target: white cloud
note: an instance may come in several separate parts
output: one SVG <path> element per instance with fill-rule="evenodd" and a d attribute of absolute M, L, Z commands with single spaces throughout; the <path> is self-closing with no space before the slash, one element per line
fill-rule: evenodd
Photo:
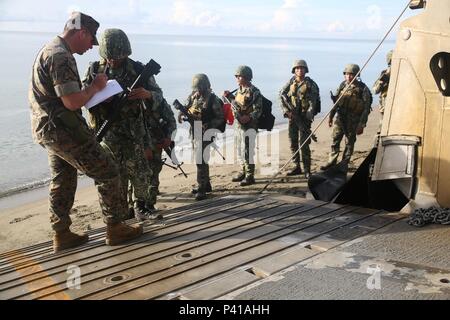
<path fill-rule="evenodd" d="M 293 9 L 298 8 L 303 1 L 304 0 L 285 0 L 281 8 L 284 9 Z"/>
<path fill-rule="evenodd" d="M 200 27 L 213 27 L 217 26 L 221 19 L 220 15 L 212 12 L 211 10 L 204 10 L 205 4 L 199 2 L 195 2 L 182 0 L 176 0 L 173 5 L 173 13 L 169 21 L 173 24 L 189 26 Z"/>
<path fill-rule="evenodd" d="M 272 19 L 268 22 L 263 23 L 259 25 L 258 29 L 264 32 L 273 31 L 290 32 L 300 31 L 303 25 L 302 20 L 307 14 L 305 9 L 304 0 L 284 0 L 282 6 L 273 13 Z"/>
<path fill-rule="evenodd" d="M 329 24 L 326 29 L 327 32 L 344 32 L 348 31 L 348 29 L 341 20 L 336 20 Z"/>
<path fill-rule="evenodd" d="M 377 30 L 381 29 L 382 24 L 382 20 L 381 9 L 378 5 L 372 5 L 368 7 L 366 11 L 369 16 L 367 20 L 366 25 L 369 30 Z"/>

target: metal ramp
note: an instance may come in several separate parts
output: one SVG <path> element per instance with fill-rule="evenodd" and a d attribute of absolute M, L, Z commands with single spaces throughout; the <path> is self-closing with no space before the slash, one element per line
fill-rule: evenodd
<path fill-rule="evenodd" d="M 91 231 L 89 244 L 56 254 L 52 253 L 51 242 L 44 243 L 0 254 L 0 299 L 214 299 L 267 277 L 275 273 L 351 240 L 365 235 L 404 217 L 403 215 L 284 196 L 227 196 L 167 211 L 165 225 L 145 225 L 145 235 L 123 246 L 109 247 L 104 244 L 105 228 Z M 67 283 L 69 266 L 80 268 L 80 289 L 69 289 Z"/>

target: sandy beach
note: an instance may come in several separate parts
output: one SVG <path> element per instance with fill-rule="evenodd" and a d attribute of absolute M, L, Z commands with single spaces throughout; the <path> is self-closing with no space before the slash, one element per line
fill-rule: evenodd
<path fill-rule="evenodd" d="M 0 206 L 0 252 L 19 248 L 50 240 L 52 235 L 48 213 L 47 187 L 40 190 L 36 190 L 2 199 L 3 206 Z M 187 164 L 183 166 L 188 175 L 187 179 L 178 172 L 164 166 L 160 179 L 161 183 L 160 188 L 161 194 L 158 199 L 157 208 L 163 212 L 167 210 L 195 202 L 191 189 L 195 186 L 196 174 L 196 166 Z M 71 215 L 73 221 L 72 230 L 85 231 L 104 226 L 98 200 L 97 192 L 91 181 L 85 178 L 80 181 Z M 241 187 L 236 183 L 231 182 L 231 177 L 239 171 L 239 164 L 213 164 L 210 169 L 212 186 L 214 190 L 210 197 L 218 197 L 229 194 L 258 193 L 272 177 L 267 175 L 261 175 L 261 170 L 268 164 L 257 163 L 256 179 L 258 184 L 248 187 Z M 371 149 L 380 119 L 379 110 L 375 108 L 370 115 L 364 134 L 358 137 L 352 161 L 352 169 L 357 168 Z M 284 194 L 302 197 L 306 197 L 308 192 L 307 183 L 303 175 L 295 177 L 286 177 L 286 172 L 290 170 L 293 165 L 289 165 L 266 191 L 271 193 Z M 326 163 L 331 142 L 331 130 L 325 122 L 317 131 L 318 143 L 311 143 L 312 157 L 312 172 L 318 171 L 320 166 Z M 286 124 L 272 134 L 278 135 L 280 168 L 291 158 L 291 154 Z M 212 154 L 213 160 L 219 156 L 213 150 Z M 321 119 L 316 119 L 313 128 L 317 126 Z"/>

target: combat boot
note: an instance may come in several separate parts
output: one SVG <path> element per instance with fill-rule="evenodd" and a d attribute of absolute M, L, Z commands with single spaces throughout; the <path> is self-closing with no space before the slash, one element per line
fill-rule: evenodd
<path fill-rule="evenodd" d="M 148 213 L 148 211 L 145 205 L 145 203 L 146 202 L 137 200 L 135 203 L 134 208 L 134 214 L 137 221 L 142 221 L 146 220 L 146 216 Z"/>
<path fill-rule="evenodd" d="M 197 201 L 201 201 L 207 199 L 207 195 L 206 192 L 200 191 L 196 194 L 195 200 Z"/>
<path fill-rule="evenodd" d="M 163 215 L 161 213 L 157 212 L 158 210 L 152 205 L 150 206 L 146 206 L 145 220 L 161 220 L 163 219 Z"/>
<path fill-rule="evenodd" d="M 211 183 L 209 183 L 207 184 L 205 189 L 206 193 L 211 193 L 212 191 L 212 187 Z M 193 188 L 192 190 L 192 194 L 194 194 L 194 195 L 199 193 L 199 188 Z"/>
<path fill-rule="evenodd" d="M 129 219 L 131 219 L 135 217 L 135 211 L 133 207 L 129 207 L 128 210 L 128 216 L 126 217 L 127 221 Z"/>
<path fill-rule="evenodd" d="M 137 238 L 142 235 L 143 231 L 143 225 L 128 225 L 122 221 L 118 223 L 110 224 L 107 225 L 106 236 L 106 245 L 113 246 L 118 245 L 127 241 Z"/>
<path fill-rule="evenodd" d="M 246 177 L 244 180 L 240 182 L 240 186 L 247 186 L 255 184 L 255 180 L 253 176 L 248 176 L 250 177 Z"/>
<path fill-rule="evenodd" d="M 232 178 L 232 182 L 240 182 L 244 180 L 245 178 L 245 174 L 244 172 L 240 172 L 240 173 Z"/>
<path fill-rule="evenodd" d="M 291 176 L 300 175 L 302 172 L 301 168 L 298 164 L 294 169 L 287 173 L 287 176 Z"/>
<path fill-rule="evenodd" d="M 53 249 L 55 253 L 60 251 L 78 246 L 88 242 L 89 238 L 87 234 L 81 232 L 80 234 L 71 232 L 68 228 L 61 231 L 57 231 L 53 237 Z"/>

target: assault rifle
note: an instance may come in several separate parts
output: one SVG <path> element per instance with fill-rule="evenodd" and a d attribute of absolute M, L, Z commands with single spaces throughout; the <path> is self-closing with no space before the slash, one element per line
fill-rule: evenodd
<path fill-rule="evenodd" d="M 176 110 L 180 111 L 185 118 L 185 121 L 187 121 L 193 126 L 194 119 L 193 119 L 191 115 L 188 111 L 186 107 L 182 104 L 180 103 L 178 99 L 175 99 L 173 103 L 173 107 L 174 106 Z M 211 144 L 211 145 L 221 157 L 223 160 L 227 160 L 225 158 L 218 148 L 214 141 L 215 136 L 214 138 L 213 136 L 213 140 Z"/>
<path fill-rule="evenodd" d="M 295 107 L 293 106 L 284 94 L 282 94 L 281 97 L 282 102 L 288 109 L 295 118 L 296 116 Z M 314 133 L 311 137 L 311 139 L 315 142 L 319 141 L 318 140 L 316 135 Z"/>
<path fill-rule="evenodd" d="M 295 112 L 295 108 L 294 107 L 284 94 L 282 94 L 281 97 L 282 103 L 288 108 L 289 112 L 291 112 L 294 116 Z"/>
<path fill-rule="evenodd" d="M 338 96 L 335 96 L 331 90 L 330 91 L 330 97 L 333 103 L 335 104 L 337 100 Z"/>
<path fill-rule="evenodd" d="M 172 166 L 165 163 L 165 161 L 163 161 L 163 165 L 165 165 L 175 170 L 177 170 L 179 169 L 186 179 L 187 178 L 188 178 L 187 174 L 185 172 L 182 167 L 183 163 L 180 163 L 176 157 L 175 152 L 175 143 L 176 142 L 172 141 L 170 146 L 164 148 L 165 153 L 168 155 L 175 167 Z"/>
<path fill-rule="evenodd" d="M 116 96 L 113 101 L 108 114 L 107 118 L 100 127 L 96 134 L 96 139 L 100 142 L 103 138 L 112 125 L 119 117 L 121 108 L 123 104 L 127 102 L 130 92 L 135 88 L 143 87 L 145 83 L 147 83 L 150 77 L 158 74 L 161 70 L 161 66 L 156 62 L 152 59 L 147 63 L 130 88 L 127 88 L 120 96 Z"/>
<path fill-rule="evenodd" d="M 187 178 L 188 178 L 187 174 L 185 172 L 182 167 L 183 163 L 180 163 L 176 156 L 174 149 L 175 149 L 175 142 L 171 140 L 171 145 L 163 149 L 174 165 L 175 166 L 172 166 L 168 164 L 164 161 L 162 161 L 162 164 L 175 170 L 180 170 L 183 175 Z M 165 130 L 164 129 L 167 123 L 162 119 L 160 119 L 157 122 L 154 118 L 155 127 L 153 127 L 151 131 L 152 137 L 153 137 L 158 141 L 160 141 L 164 139 L 167 135 Z"/>
<path fill-rule="evenodd" d="M 192 125 L 194 121 L 193 117 L 192 116 L 188 111 L 186 107 L 181 103 L 180 103 L 178 99 L 175 99 L 173 103 L 173 105 L 175 108 L 177 110 L 181 112 L 183 116 L 185 121 L 187 121 Z"/>

